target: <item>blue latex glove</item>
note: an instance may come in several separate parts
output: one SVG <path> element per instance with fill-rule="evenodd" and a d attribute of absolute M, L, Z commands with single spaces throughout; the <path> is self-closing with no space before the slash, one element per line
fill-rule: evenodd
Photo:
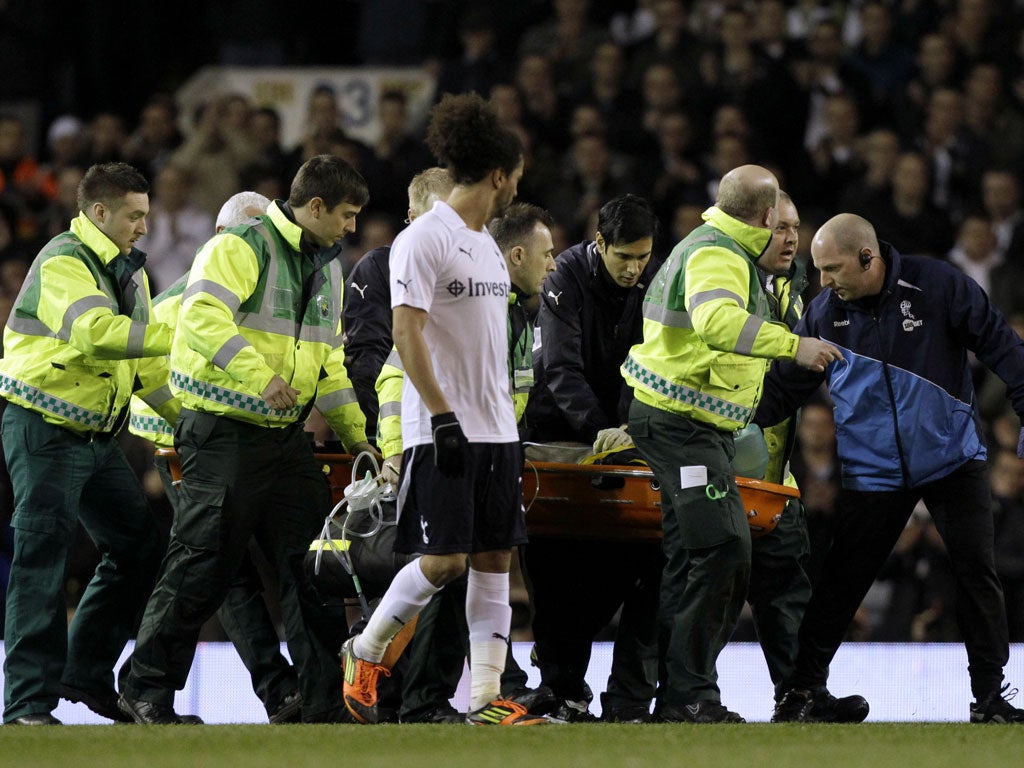
<path fill-rule="evenodd" d="M 1022 428 L 1019 437 L 1017 448 L 1017 456 L 1020 458 L 1024 458 L 1024 425 Z"/>

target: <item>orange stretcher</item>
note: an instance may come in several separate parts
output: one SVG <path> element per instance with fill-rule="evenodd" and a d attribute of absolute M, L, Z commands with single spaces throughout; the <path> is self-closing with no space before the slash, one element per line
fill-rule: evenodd
<path fill-rule="evenodd" d="M 640 466 L 606 466 L 535 462 L 527 462 L 523 475 L 523 493 L 527 511 L 527 525 L 529 535 L 551 537 L 566 536 L 603 539 L 658 539 L 661 535 L 661 495 L 651 469 Z M 800 495 L 797 489 L 755 479 L 735 477 L 753 536 L 765 535 L 776 527 L 787 503 Z"/>
<path fill-rule="evenodd" d="M 625 539 L 655 540 L 661 537 L 661 497 L 652 470 L 641 465 L 608 466 L 526 461 L 523 473 L 523 492 L 528 533 L 533 536 L 608 539 L 614 540 Z M 800 497 L 797 489 L 756 479 L 735 477 L 753 535 L 757 537 L 774 530 L 788 501 Z M 347 454 L 317 453 L 315 457 L 328 477 L 334 503 L 339 502 L 351 480 L 353 456 Z M 173 480 L 180 480 L 180 469 L 173 449 L 159 448 L 156 454 L 169 458 Z"/>

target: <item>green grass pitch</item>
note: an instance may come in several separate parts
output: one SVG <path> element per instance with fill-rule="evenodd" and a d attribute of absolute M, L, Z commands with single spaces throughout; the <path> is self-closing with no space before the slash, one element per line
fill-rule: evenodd
<path fill-rule="evenodd" d="M 577 724 L 521 728 L 413 725 L 405 726 L 305 726 L 300 725 L 130 726 L 0 727 L 0 766 L 15 768 L 119 768 L 123 766 L 219 768 L 302 768 L 309 766 L 343 768 L 629 768 L 644 766 L 699 768 L 846 768 L 850 766 L 874 768 L 954 768 L 1020 765 L 1024 748 L 1024 727 L 954 724 L 771 725 L 761 723 L 729 726 Z"/>

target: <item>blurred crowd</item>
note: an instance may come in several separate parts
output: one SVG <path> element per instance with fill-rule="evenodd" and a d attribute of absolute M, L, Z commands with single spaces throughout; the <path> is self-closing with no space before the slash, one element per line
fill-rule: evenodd
<path fill-rule="evenodd" d="M 475 90 L 492 100 L 502 122 L 518 131 L 528 152 L 518 198 L 545 207 L 555 216 L 555 253 L 595 233 L 598 207 L 616 195 L 631 191 L 652 201 L 662 227 L 655 246 L 664 256 L 712 204 L 721 175 L 740 164 L 757 163 L 772 169 L 801 211 L 803 259 L 817 225 L 841 210 L 863 214 L 898 250 L 951 261 L 980 283 L 1024 334 L 1024 8 L 1010 0 L 869 0 L 847 3 L 807 0 L 525 0 L 375 0 L 338 5 L 360 10 L 344 64 L 422 66 L 436 78 L 437 94 Z M 196 249 L 209 238 L 219 205 L 234 192 L 250 188 L 272 199 L 287 197 L 287 183 L 304 160 L 323 152 L 345 157 L 369 181 L 371 199 L 345 252 L 349 269 L 365 251 L 391 242 L 406 218 L 406 187 L 414 174 L 433 164 L 401 90 L 384 90 L 376 107 L 381 130 L 375 142 L 362 142 L 347 134 L 340 97 L 328 84 L 314 89 L 308 101 L 304 136 L 293 146 L 282 145 L 281 114 L 240 94 L 219 94 L 192 114 L 181 115 L 173 93 L 154 82 L 136 115 L 105 108 L 49 116 L 37 130 L 0 99 L 0 321 L 5 319 L 33 256 L 76 215 L 76 187 L 89 164 L 124 159 L 152 181 L 149 233 L 138 245 L 150 255 L 147 267 L 156 294 L 189 268 Z M 934 526 L 924 510 L 909 526 L 857 619 L 856 640 L 956 640 L 950 576 Z M 1024 641 L 1024 462 L 1014 455 L 1018 427 L 999 383 L 979 366 L 976 382 L 990 440 L 991 481 L 997 501 L 997 564 L 1006 594 L 1013 641 Z M 838 481 L 831 410 L 825 402 L 805 409 L 793 463 L 816 534 L 826 536 Z M 226 36 L 216 53 L 220 63 L 296 66 L 318 62 L 286 24 L 276 38 L 266 3 L 253 3 L 269 20 L 258 37 Z M 92 563 L 86 539 L 69 575 L 69 601 Z M 125 435 L 141 476 L 150 467 L 147 447 Z M 168 514 L 158 479 L 149 484 L 158 514 Z M 10 488 L 0 488 L 0 523 L 10 519 Z M 10 23 L 16 2 L 0 2 L 0 18 Z"/>

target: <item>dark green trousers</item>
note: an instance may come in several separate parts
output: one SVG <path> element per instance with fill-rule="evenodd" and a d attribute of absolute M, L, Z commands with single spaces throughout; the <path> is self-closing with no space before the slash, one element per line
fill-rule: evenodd
<path fill-rule="evenodd" d="M 629 415 L 629 433 L 661 485 L 665 569 L 663 573 L 659 614 L 662 648 L 656 711 L 665 706 L 676 708 L 702 701 L 720 701 L 716 660 L 732 634 L 747 596 L 751 564 L 751 540 L 746 515 L 730 463 L 734 452 L 732 435 L 692 420 L 633 401 Z M 681 467 L 705 467 L 707 481 L 683 487 Z"/>
<path fill-rule="evenodd" d="M 298 684 L 295 670 L 280 651 L 280 639 L 263 597 L 264 587 L 248 549 L 244 554 L 239 571 L 232 580 L 228 594 L 216 614 L 225 632 L 235 647 L 251 678 L 253 689 L 270 716 L 280 707 L 285 697 L 297 690 Z M 154 457 L 154 462 L 163 483 L 167 497 L 176 514 L 180 499 L 178 487 L 174 486 L 168 459 L 159 455 Z"/>
<path fill-rule="evenodd" d="M 268 429 L 234 420 L 184 409 L 175 430 L 175 443 L 182 470 L 181 496 L 162 573 L 144 614 L 125 690 L 131 697 L 170 706 L 176 690 L 183 688 L 192 663 L 201 625 L 215 613 L 228 595 L 252 537 L 276 570 L 280 586 L 283 621 L 290 654 L 298 671 L 304 721 L 330 721 L 341 717 L 341 674 L 334 648 L 315 631 L 323 607 L 303 575 L 302 560 L 310 542 L 319 531 L 330 502 L 329 488 L 300 423 L 284 429 Z"/>
<path fill-rule="evenodd" d="M 161 556 L 158 528 L 137 479 L 114 436 L 100 436 L 90 440 L 44 421 L 40 415 L 9 402 L 3 417 L 3 444 L 15 496 L 14 551 L 6 603 L 5 662 L 5 722 L 26 714 L 51 712 L 58 704 L 60 683 L 102 694 L 114 690 L 114 668 L 154 583 Z M 96 546 L 102 557 L 68 626 L 64 584 L 69 552 L 79 521 Z"/>
<path fill-rule="evenodd" d="M 800 500 L 794 499 L 788 504 L 776 529 L 768 535 L 752 540 L 752 564 L 748 598 L 752 611 L 756 630 L 778 698 L 784 691 L 784 683 L 793 672 L 797 656 L 799 627 L 811 596 L 811 582 L 805 568 L 809 555 L 809 538 L 806 516 Z"/>

